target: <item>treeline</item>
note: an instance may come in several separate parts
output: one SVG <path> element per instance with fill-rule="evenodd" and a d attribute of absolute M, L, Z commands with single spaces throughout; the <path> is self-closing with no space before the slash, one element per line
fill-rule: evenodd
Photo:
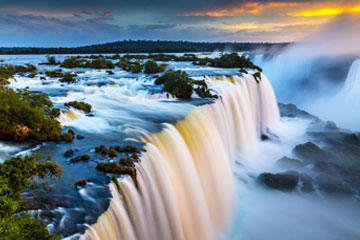
<path fill-rule="evenodd" d="M 69 47 L 65 48 L 61 47 L 57 48 L 0 48 L 0 54 L 4 55 L 7 54 L 11 55 L 22 54 L 90 54 L 123 53 L 158 53 L 175 52 L 173 53 L 182 52 L 202 52 L 225 51 L 243 51 L 247 52 L 258 51 L 265 53 L 272 51 L 278 51 L 287 46 L 290 43 L 251 43 L 229 42 L 200 42 L 178 41 L 162 41 L 132 40 L 127 40 L 123 41 L 118 41 L 109 43 L 78 47 Z"/>

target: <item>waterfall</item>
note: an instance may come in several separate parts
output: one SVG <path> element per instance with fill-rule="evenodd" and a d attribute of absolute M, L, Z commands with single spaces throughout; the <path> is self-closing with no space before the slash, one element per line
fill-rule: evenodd
<path fill-rule="evenodd" d="M 353 106 L 360 106 L 360 59 L 354 61 L 351 66 L 345 82 L 345 84 L 341 91 L 338 95 L 339 100 L 345 101 L 345 104 L 349 104 Z"/>
<path fill-rule="evenodd" d="M 109 185 L 113 198 L 107 211 L 101 215 L 96 223 L 88 227 L 87 231 L 79 239 L 86 240 L 122 239 L 127 240 L 166 240 L 170 239 L 179 240 L 187 239 L 194 240 L 204 239 L 208 240 L 215 239 L 218 234 L 225 230 L 231 217 L 235 192 L 233 174 L 231 169 L 236 151 L 246 151 L 255 147 L 260 135 L 276 124 L 279 119 L 279 113 L 275 97 L 268 79 L 263 74 L 262 81 L 258 84 L 250 74 L 245 77 L 234 76 L 230 77 L 206 77 L 212 88 L 218 90 L 221 96 L 214 104 L 205 105 L 194 108 L 186 118 L 173 125 L 166 123 L 163 131 L 145 137 L 141 140 L 147 143 L 140 162 L 136 164 L 137 172 L 137 188 L 130 177 L 119 178 L 119 186 L 113 183 Z"/>

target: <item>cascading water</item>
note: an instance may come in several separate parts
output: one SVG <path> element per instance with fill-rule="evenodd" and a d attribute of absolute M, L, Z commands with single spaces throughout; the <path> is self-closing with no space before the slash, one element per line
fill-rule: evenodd
<path fill-rule="evenodd" d="M 360 106 L 360 59 L 354 61 L 350 69 L 343 88 L 337 97 L 341 100 L 345 101 L 346 104 L 349 104 L 355 106 Z"/>
<path fill-rule="evenodd" d="M 222 97 L 213 104 L 197 107 L 183 120 L 174 125 L 166 124 L 162 132 L 144 137 L 143 141 L 147 143 L 140 163 L 137 164 L 137 187 L 130 177 L 119 179 L 119 186 L 111 182 L 110 187 L 113 198 L 107 211 L 99 217 L 97 223 L 89 227 L 81 239 L 124 239 L 128 240 L 137 239 L 145 240 L 160 239 L 215 239 L 218 234 L 226 229 L 231 214 L 235 192 L 233 174 L 231 168 L 236 151 L 242 152 L 255 147 L 260 134 L 265 132 L 279 121 L 279 113 L 275 97 L 268 79 L 264 76 L 258 85 L 251 75 L 247 77 L 208 77 L 207 80 L 213 88 L 218 90 Z"/>

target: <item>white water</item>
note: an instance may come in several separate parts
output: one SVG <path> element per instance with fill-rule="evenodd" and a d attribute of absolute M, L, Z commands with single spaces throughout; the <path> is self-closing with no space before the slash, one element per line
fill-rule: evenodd
<path fill-rule="evenodd" d="M 232 215 L 233 203 L 235 195 L 233 170 L 234 162 L 234 157 L 237 151 L 244 153 L 256 147 L 260 134 L 275 126 L 280 118 L 275 97 L 271 87 L 266 77 L 258 84 L 251 76 L 243 78 L 235 76 L 229 78 L 223 77 L 209 80 L 222 96 L 216 103 L 195 108 L 184 120 L 173 125 L 167 124 L 162 132 L 145 137 L 146 146 L 141 161 L 137 166 L 137 175 L 138 189 L 130 178 L 120 179 L 120 187 L 118 191 L 114 183 L 110 183 L 110 189 L 113 196 L 108 210 L 98 219 L 97 223 L 90 227 L 80 239 L 124 239 L 128 240 L 137 239 L 145 240 L 162 239 L 214 239 L 222 232 L 226 230 Z"/>
<path fill-rule="evenodd" d="M 343 88 L 340 93 L 335 97 L 339 98 L 339 101 L 343 100 L 342 101 L 346 104 L 350 104 L 350 105 L 359 107 L 360 105 L 360 59 L 359 59 L 354 62 L 353 63 L 350 69 Z"/>

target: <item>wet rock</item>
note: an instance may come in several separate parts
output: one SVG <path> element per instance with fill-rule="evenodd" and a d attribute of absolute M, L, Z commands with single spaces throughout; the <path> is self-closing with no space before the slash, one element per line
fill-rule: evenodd
<path fill-rule="evenodd" d="M 301 191 L 306 192 L 311 192 L 315 191 L 315 190 L 312 183 L 313 181 L 311 177 L 309 175 L 302 173 L 300 176 L 300 181 L 301 179 L 302 183 Z"/>
<path fill-rule="evenodd" d="M 293 191 L 296 187 L 297 185 L 299 180 L 299 176 L 298 172 L 294 171 L 289 171 L 287 172 L 275 174 L 269 173 L 263 173 L 259 175 L 258 180 L 260 182 L 266 186 L 275 189 L 285 191 Z"/>
<path fill-rule="evenodd" d="M 330 176 L 331 175 L 325 174 L 321 174 L 315 178 L 315 183 L 320 187 L 318 188 L 324 192 L 331 194 L 352 194 L 352 190 L 350 185 L 347 183 L 338 178 Z"/>
<path fill-rule="evenodd" d="M 106 154 L 108 153 L 108 149 L 105 145 L 101 144 L 100 146 L 95 147 L 95 152 L 97 153 Z"/>
<path fill-rule="evenodd" d="M 276 162 L 276 166 L 283 169 L 299 169 L 304 167 L 304 164 L 300 160 L 294 159 L 289 158 L 285 156 L 286 157 L 284 157 L 280 159 Z"/>
<path fill-rule="evenodd" d="M 40 80 L 47 80 L 46 77 L 42 77 L 44 76 L 40 77 Z"/>
<path fill-rule="evenodd" d="M 325 127 L 326 130 L 330 130 L 335 131 L 333 130 L 338 130 L 338 128 L 335 123 L 331 121 L 327 121 Z"/>
<path fill-rule="evenodd" d="M 90 155 L 86 154 L 83 154 L 83 155 L 75 157 L 75 158 L 70 159 L 71 164 L 72 163 L 75 163 L 81 161 L 86 161 L 90 160 Z"/>
<path fill-rule="evenodd" d="M 344 137 L 344 141 L 347 143 L 356 145 L 360 145 L 360 141 L 358 136 L 355 134 L 349 134 Z"/>
<path fill-rule="evenodd" d="M 267 136 L 268 135 L 263 134 L 261 134 L 261 140 L 264 141 L 271 139 Z"/>
<path fill-rule="evenodd" d="M 73 134 L 70 132 L 70 129 L 69 132 L 63 134 L 63 140 L 66 142 L 72 142 L 74 138 Z"/>
<path fill-rule="evenodd" d="M 77 188 L 80 187 L 84 187 L 86 185 L 87 181 L 86 179 L 83 179 L 75 183 L 75 187 Z"/>
<path fill-rule="evenodd" d="M 106 73 L 108 73 L 110 75 L 114 75 L 114 72 L 109 70 L 107 70 Z"/>
<path fill-rule="evenodd" d="M 109 153 L 108 154 L 110 158 L 118 157 L 117 156 L 117 152 L 114 148 L 110 148 Z"/>
<path fill-rule="evenodd" d="M 67 150 L 64 154 L 65 157 L 69 157 L 73 155 L 73 151 L 74 150 L 71 149 Z"/>
<path fill-rule="evenodd" d="M 80 140 L 85 138 L 81 135 L 77 135 L 77 139 Z"/>
<path fill-rule="evenodd" d="M 333 158 L 331 154 L 324 150 L 320 148 L 315 144 L 311 142 L 306 142 L 308 143 L 298 145 L 293 149 L 293 153 L 305 161 L 308 162 L 327 161 Z"/>

